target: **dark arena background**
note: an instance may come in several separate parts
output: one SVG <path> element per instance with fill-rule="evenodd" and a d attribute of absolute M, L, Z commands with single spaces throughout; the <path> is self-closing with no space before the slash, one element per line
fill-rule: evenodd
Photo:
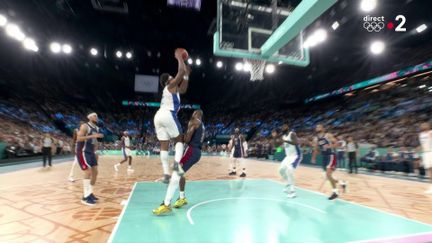
<path fill-rule="evenodd" d="M 427 0 L 95 0 L 0 0 L 0 242 L 221 242 L 250 243 L 387 242 L 408 243 L 432 242 L 432 21 L 432 2 Z"/>

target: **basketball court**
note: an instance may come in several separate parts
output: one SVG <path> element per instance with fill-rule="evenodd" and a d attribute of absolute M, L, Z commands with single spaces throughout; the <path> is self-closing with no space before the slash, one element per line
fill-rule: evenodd
<path fill-rule="evenodd" d="M 78 167 L 76 171 L 78 180 L 73 183 L 66 181 L 72 161 L 55 163 L 52 169 L 28 168 L 0 174 L 0 213 L 1 242 L 107 242 L 130 242 L 134 239 L 140 242 L 167 242 L 170 236 L 178 242 L 228 241 L 233 242 L 299 242 L 300 237 L 308 237 L 308 242 L 332 242 L 365 241 L 379 238 L 408 237 L 409 240 L 392 242 L 424 242 L 431 238 L 432 226 L 432 198 L 421 193 L 428 185 L 424 183 L 364 175 L 349 176 L 342 171 L 337 174 L 349 181 L 349 191 L 334 202 L 329 202 L 326 197 L 330 191 L 330 185 L 324 184 L 321 169 L 301 166 L 297 172 L 297 178 L 299 189 L 297 198 L 288 200 L 282 190 L 277 171 L 279 164 L 267 161 L 247 160 L 248 178 L 244 180 L 227 176 L 228 159 L 214 156 L 202 158 L 200 162 L 187 173 L 189 181 L 185 188 L 189 203 L 184 209 L 173 209 L 173 213 L 160 217 L 152 216 L 152 210 L 163 200 L 166 185 L 156 181 L 161 175 L 160 160 L 156 157 L 135 157 L 135 173 L 126 173 L 126 167 L 121 167 L 118 173 L 114 173 L 113 166 L 121 157 L 104 155 L 100 161 L 100 180 L 94 192 L 102 199 L 94 208 L 83 207 L 79 200 L 82 187 Z M 333 233 L 335 226 L 339 233 Z"/>
<path fill-rule="evenodd" d="M 316 192 L 300 189 L 298 193 L 298 198 L 288 200 L 282 190 L 284 185 L 272 180 L 249 180 L 231 180 L 197 181 L 188 184 L 188 200 L 192 203 L 180 209 L 173 209 L 173 213 L 160 217 L 156 217 L 150 213 L 159 198 L 164 198 L 164 186 L 159 183 L 145 182 L 137 182 L 110 238 L 110 242 L 136 242 L 140 241 L 153 242 L 311 242 L 373 242 L 378 239 L 388 239 L 393 241 L 415 242 L 419 240 L 432 239 L 432 225 L 426 224 L 343 200 L 334 202 L 327 200 L 326 196 Z"/>

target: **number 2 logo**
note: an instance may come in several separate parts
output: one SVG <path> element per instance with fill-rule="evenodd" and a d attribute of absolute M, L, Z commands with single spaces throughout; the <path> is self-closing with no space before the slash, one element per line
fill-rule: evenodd
<path fill-rule="evenodd" d="M 401 21 L 397 26 L 395 29 L 396 32 L 406 32 L 406 28 L 402 27 L 405 25 L 406 21 L 406 19 L 404 15 L 397 15 L 395 19 L 397 21 Z"/>

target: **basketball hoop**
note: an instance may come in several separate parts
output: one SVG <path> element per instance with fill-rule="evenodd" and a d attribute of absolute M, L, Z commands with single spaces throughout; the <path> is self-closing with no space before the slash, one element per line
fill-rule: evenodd
<path fill-rule="evenodd" d="M 245 64 L 248 65 L 250 74 L 251 75 L 250 78 L 251 81 L 262 80 L 264 79 L 264 72 L 266 63 L 267 62 L 263 60 L 251 59 L 244 59 Z"/>

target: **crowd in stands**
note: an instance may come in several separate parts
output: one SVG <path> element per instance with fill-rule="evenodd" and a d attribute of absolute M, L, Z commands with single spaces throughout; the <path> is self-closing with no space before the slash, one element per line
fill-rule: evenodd
<path fill-rule="evenodd" d="M 222 106 L 205 108 L 206 140 L 205 151 L 222 153 L 227 151 L 221 146 L 228 141 L 216 142 L 218 135 L 227 138 L 237 126 L 248 140 L 250 157 L 267 157 L 275 152 L 270 133 L 286 122 L 298 133 L 303 148 L 311 145 L 315 124 L 322 123 L 328 131 L 338 136 L 347 137 L 351 136 L 360 144 L 383 148 L 402 148 L 412 152 L 418 145 L 418 126 L 421 121 L 428 121 L 432 105 L 432 97 L 429 88 L 432 84 L 430 77 L 423 78 L 419 77 L 404 83 L 390 83 L 320 102 L 286 107 L 257 101 L 252 104 L 240 105 L 241 109 L 230 108 L 225 111 Z M 101 149 L 119 149 L 118 140 L 124 130 L 129 131 L 137 148 L 158 152 L 158 144 L 152 122 L 155 109 L 141 109 L 114 105 L 109 109 L 78 104 L 56 99 L 52 97 L 39 104 L 30 100 L 14 98 L 2 99 L 0 103 L 0 140 L 6 143 L 9 148 L 14 148 L 15 153 L 8 153 L 8 157 L 18 156 L 22 154 L 39 154 L 41 138 L 44 133 L 50 133 L 55 139 L 63 142 L 64 151 L 70 150 L 72 130 L 77 127 L 80 121 L 84 120 L 88 111 L 95 111 L 99 114 L 101 131 L 106 135 Z M 190 115 L 189 111 L 181 111 L 181 121 L 185 128 Z M 389 166 L 375 165 L 370 168 L 384 170 Z M 380 157 L 377 161 L 390 161 L 390 157 Z"/>

